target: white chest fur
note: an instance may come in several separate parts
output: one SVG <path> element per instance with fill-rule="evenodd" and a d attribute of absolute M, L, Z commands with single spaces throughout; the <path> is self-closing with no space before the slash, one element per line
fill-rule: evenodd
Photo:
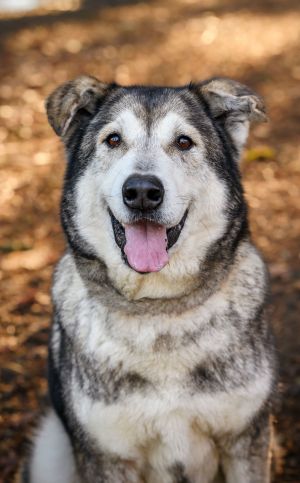
<path fill-rule="evenodd" d="M 106 308 L 87 299 L 76 307 L 76 342 L 79 350 L 95 361 L 97 366 L 115 371 L 121 365 L 124 372 L 136 372 L 150 383 L 145 391 L 128 391 L 115 401 L 109 403 L 89 397 L 81 388 L 75 378 L 71 385 L 71 400 L 74 412 L 84 429 L 98 445 L 100 449 L 123 459 L 150 465 L 160 476 L 146 479 L 152 483 L 169 483 L 164 471 L 176 462 L 183 464 L 192 480 L 198 483 L 197 474 L 201 474 L 201 483 L 210 482 L 217 466 L 218 456 L 216 446 L 224 434 L 241 432 L 264 402 L 269 392 L 272 377 L 266 360 L 262 361 L 260 369 L 244 383 L 229 390 L 202 391 L 190 385 L 189 373 L 195 366 L 215 357 L 227 348 L 230 353 L 230 344 L 238 335 L 239 328 L 228 319 L 229 305 L 239 314 L 241 327 L 252 315 L 252 306 L 243 304 L 242 311 L 239 305 L 240 293 L 230 301 L 228 292 L 217 292 L 203 304 L 178 316 L 152 316 L 147 314 L 134 318 L 118 313 L 111 314 Z M 165 335 L 171 342 L 171 349 L 155 350 L 158 338 Z M 65 325 L 74 323 L 66 310 Z M 190 343 L 181 343 L 188 333 Z"/>
<path fill-rule="evenodd" d="M 140 466 L 149 465 L 156 473 L 150 481 L 157 482 L 168 481 L 166 469 L 179 462 L 183 464 L 191 480 L 197 482 L 200 474 L 202 483 L 211 482 L 217 469 L 219 457 L 216 444 L 223 435 L 229 432 L 233 434 L 242 431 L 264 401 L 270 384 L 268 374 L 257 377 L 246 387 L 236 389 L 229 393 L 221 392 L 217 393 L 193 394 L 184 387 L 184 380 L 175 382 L 167 381 L 164 386 L 156 387 L 144 394 L 138 393 L 129 394 L 116 403 L 107 405 L 100 401 L 94 401 L 82 392 L 78 386 L 74 385 L 72 398 L 75 412 L 80 422 L 88 433 L 101 449 L 122 459 L 136 461 Z"/>

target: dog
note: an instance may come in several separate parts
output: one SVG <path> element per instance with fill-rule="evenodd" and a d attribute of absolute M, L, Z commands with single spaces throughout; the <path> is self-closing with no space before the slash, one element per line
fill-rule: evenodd
<path fill-rule="evenodd" d="M 270 483 L 270 415 L 276 380 L 276 360 L 272 332 L 267 319 L 268 275 L 264 262 L 251 240 L 238 162 L 252 121 L 264 121 L 266 117 L 263 100 L 246 86 L 225 78 L 215 78 L 181 87 L 122 86 L 104 83 L 92 77 L 82 76 L 57 88 L 48 99 L 46 105 L 49 122 L 65 145 L 67 162 L 61 206 L 62 225 L 67 239 L 67 249 L 55 270 L 53 290 L 54 317 L 49 348 L 49 390 L 51 405 L 35 435 L 31 455 L 23 471 L 22 483 Z"/>

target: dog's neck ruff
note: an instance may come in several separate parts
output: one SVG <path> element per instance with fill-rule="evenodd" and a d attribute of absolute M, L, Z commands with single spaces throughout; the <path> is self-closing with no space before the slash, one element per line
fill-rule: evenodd
<path fill-rule="evenodd" d="M 180 297 L 155 299 L 145 298 L 137 300 L 130 300 L 116 289 L 108 277 L 106 268 L 101 261 L 90 261 L 80 256 L 76 256 L 76 266 L 83 282 L 86 286 L 91 296 L 99 301 L 111 311 L 122 311 L 122 313 L 131 316 L 142 315 L 148 313 L 153 315 L 157 315 L 165 313 L 170 314 L 174 313 L 178 314 L 192 309 L 196 306 L 204 303 L 210 295 L 215 292 L 223 279 L 209 283 L 199 276 L 198 285 L 195 286 L 194 290 Z"/>
<path fill-rule="evenodd" d="M 202 304 L 221 287 L 228 276 L 231 269 L 238 250 L 238 245 L 248 240 L 248 234 L 247 230 L 242 236 L 240 232 L 244 230 L 241 224 L 238 231 L 236 226 L 231 226 L 229 230 L 237 231 L 237 237 L 228 244 L 229 237 L 225 236 L 213 245 L 206 258 L 199 268 L 199 274 L 197 280 L 192 289 L 180 297 L 162 298 L 153 299 L 147 298 L 142 298 L 138 300 L 130 300 L 122 293 L 116 289 L 109 277 L 106 266 L 101 260 L 96 258 L 92 260 L 78 254 L 74 256 L 77 269 L 82 280 L 91 296 L 99 301 L 111 311 L 118 311 L 120 310 L 130 316 L 148 313 L 155 315 L 166 313 L 170 314 L 174 313 L 179 314 L 192 309 Z"/>

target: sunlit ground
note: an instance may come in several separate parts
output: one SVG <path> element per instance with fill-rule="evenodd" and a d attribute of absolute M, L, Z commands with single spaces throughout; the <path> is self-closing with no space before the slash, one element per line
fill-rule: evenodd
<path fill-rule="evenodd" d="M 29 12 L 33 14 L 38 14 L 44 11 L 65 11 L 78 9 L 81 5 L 81 0 L 0 0 L 0 16 L 9 16 L 9 14 L 21 14 Z"/>
<path fill-rule="evenodd" d="M 254 238 L 269 264 L 272 277 L 272 319 L 277 334 L 280 357 L 282 405 L 278 404 L 276 430 L 277 438 L 275 483 L 299 482 L 300 468 L 299 456 L 300 438 L 299 407 L 300 385 L 299 353 L 300 273 L 299 246 L 300 222 L 300 142 L 299 135 L 300 107 L 299 3 L 293 0 L 214 0 L 164 0 L 149 2 L 138 2 L 113 8 L 91 9 L 89 0 L 70 13 L 51 10 L 51 16 L 26 12 L 26 19 L 0 19 L 1 58 L 0 69 L 0 199 L 1 210 L 0 273 L 2 302 L 0 308 L 0 339 L 1 391 L 0 482 L 9 482 L 24 451 L 29 428 L 34 425 L 46 391 L 45 366 L 47 333 L 51 314 L 49 290 L 53 265 L 63 250 L 64 244 L 59 223 L 58 209 L 64 164 L 62 147 L 47 123 L 44 110 L 44 99 L 57 84 L 85 72 L 106 80 L 115 80 L 120 83 L 180 84 L 218 74 L 236 78 L 250 85 L 265 97 L 270 119 L 270 123 L 254 127 L 242 167 Z"/>

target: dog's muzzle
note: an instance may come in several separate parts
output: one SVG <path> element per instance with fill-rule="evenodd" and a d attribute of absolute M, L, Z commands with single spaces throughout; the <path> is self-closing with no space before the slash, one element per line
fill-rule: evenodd
<path fill-rule="evenodd" d="M 123 226 L 117 219 L 109 209 L 113 230 L 114 236 L 116 243 L 121 250 L 124 261 L 134 270 L 140 273 L 158 272 L 167 264 L 169 259 L 168 255 L 168 251 L 177 241 L 184 226 L 188 212 L 187 210 L 178 224 L 168 229 L 163 225 L 159 224 L 148 217 L 143 216 L 142 211 L 135 222 Z"/>

